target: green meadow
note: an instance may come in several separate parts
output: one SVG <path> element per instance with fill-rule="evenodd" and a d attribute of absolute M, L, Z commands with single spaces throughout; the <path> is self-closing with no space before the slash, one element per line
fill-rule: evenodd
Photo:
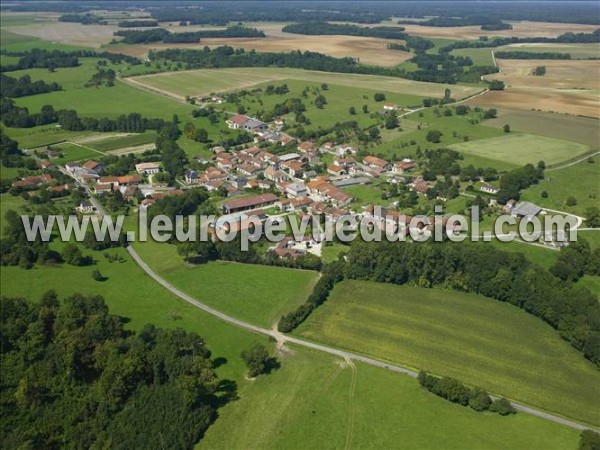
<path fill-rule="evenodd" d="M 583 216 L 587 207 L 597 206 L 600 195 L 600 157 L 593 157 L 590 164 L 587 160 L 574 165 L 556 170 L 546 171 L 544 180 L 522 192 L 521 199 L 530 201 L 547 208 L 570 212 Z M 569 197 L 573 197 L 576 201 L 576 205 L 568 204 Z M 542 195 L 543 191 L 547 193 L 546 199 Z M 584 221 L 583 227 L 587 227 Z"/>
<path fill-rule="evenodd" d="M 449 147 L 465 154 L 501 161 L 509 161 L 521 166 L 530 163 L 535 165 L 539 161 L 543 160 L 548 166 L 583 155 L 589 151 L 589 147 L 585 145 L 547 137 L 524 134 L 517 134 L 511 133 L 488 139 L 453 144 Z"/>
<path fill-rule="evenodd" d="M 558 333 L 542 321 L 510 305 L 476 295 L 451 291 L 410 287 L 355 281 L 345 281 L 335 287 L 327 302 L 315 311 L 296 331 L 299 336 L 362 353 L 388 361 L 431 371 L 440 375 L 453 376 L 468 384 L 481 386 L 492 392 L 597 426 L 600 400 L 600 375 L 593 365 L 559 337 Z"/>
<path fill-rule="evenodd" d="M 135 244 L 135 248 L 151 267 L 155 267 L 167 280 L 187 293 L 217 309 L 228 314 L 269 328 L 283 315 L 303 302 L 310 294 L 317 277 L 317 272 L 258 265 L 251 265 L 220 261 L 195 266 L 184 264 L 181 256 L 177 255 L 175 247 L 171 245 L 148 242 Z"/>

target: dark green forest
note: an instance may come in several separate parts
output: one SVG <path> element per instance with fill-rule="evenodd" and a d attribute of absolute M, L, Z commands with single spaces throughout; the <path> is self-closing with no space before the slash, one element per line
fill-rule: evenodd
<path fill-rule="evenodd" d="M 195 333 L 188 333 L 181 329 L 165 330 L 148 325 L 136 333 L 124 329 L 125 319 L 110 314 L 102 297 L 77 294 L 59 301 L 54 291 L 49 291 L 36 303 L 20 298 L 2 298 L 0 302 L 2 373 L 0 430 L 3 448 L 102 448 L 187 449 L 193 446 L 215 418 L 217 408 L 233 392 L 223 393 L 222 384 L 214 372 L 214 363 L 203 339 Z"/>

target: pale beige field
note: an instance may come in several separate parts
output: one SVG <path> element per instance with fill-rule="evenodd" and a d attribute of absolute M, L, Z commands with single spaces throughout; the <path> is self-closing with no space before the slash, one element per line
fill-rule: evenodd
<path fill-rule="evenodd" d="M 495 58 L 501 73 L 487 76 L 491 79 L 501 79 L 509 87 L 529 87 L 563 89 L 581 89 L 600 90 L 600 61 L 596 60 L 512 60 Z M 532 73 L 537 66 L 546 66 L 546 72 L 545 76 L 533 76 Z"/>
<path fill-rule="evenodd" d="M 593 25 L 558 23 L 534 22 L 523 21 L 521 22 L 510 22 L 513 26 L 513 30 L 484 31 L 478 26 L 456 27 L 434 27 L 406 24 L 400 25 L 405 28 L 407 33 L 411 35 L 434 38 L 459 39 L 469 40 L 476 39 L 480 36 L 529 37 L 555 37 L 567 32 L 581 32 L 590 33 L 596 30 L 599 26 Z"/>
<path fill-rule="evenodd" d="M 600 61 L 588 60 L 506 60 L 496 59 L 501 73 L 486 76 L 486 79 L 499 79 L 505 82 L 506 87 L 505 91 L 495 91 L 471 101 L 474 105 L 522 110 L 537 110 L 600 118 Z M 532 72 L 536 66 L 546 66 L 546 76 L 533 76 Z"/>
<path fill-rule="evenodd" d="M 501 108 L 521 110 L 536 110 L 583 116 L 596 118 L 600 118 L 600 92 L 596 91 L 566 90 L 535 88 L 512 88 L 504 91 L 490 91 L 485 95 L 472 99 L 468 103 L 472 105 L 490 108 Z"/>

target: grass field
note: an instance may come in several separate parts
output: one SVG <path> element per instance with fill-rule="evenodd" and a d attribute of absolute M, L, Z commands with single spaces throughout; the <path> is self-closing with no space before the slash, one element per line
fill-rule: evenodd
<path fill-rule="evenodd" d="M 312 287 L 317 278 L 317 272 L 224 262 L 214 262 L 197 266 L 188 266 L 184 264 L 181 256 L 177 255 L 175 247 L 170 245 L 147 242 L 135 244 L 135 248 L 145 260 L 167 278 L 171 283 L 217 309 L 238 318 L 269 327 L 285 313 L 304 301 L 312 291 Z"/>
<path fill-rule="evenodd" d="M 238 401 L 224 407 L 220 417 L 196 448 L 203 449 L 331 448 L 458 449 L 507 449 L 514 450 L 575 448 L 577 433 L 523 414 L 507 417 L 490 414 L 480 414 L 447 402 L 419 388 L 415 380 L 357 363 L 355 371 L 342 362 L 299 349 L 293 348 L 294 355 L 282 357 L 283 367 L 267 377 L 257 379 Z"/>
<path fill-rule="evenodd" d="M 286 84 L 290 92 L 285 95 L 254 93 L 244 97 L 241 102 L 249 114 L 255 116 L 258 111 L 272 110 L 275 105 L 291 98 L 300 98 L 306 106 L 305 116 L 309 119 L 311 124 L 306 126 L 308 128 L 329 127 L 339 122 L 350 121 L 356 121 L 362 129 L 377 124 L 380 118 L 376 113 L 382 110 L 384 102 L 376 102 L 373 97 L 378 91 L 370 89 L 365 89 L 360 86 L 352 87 L 334 84 L 328 84 L 327 90 L 322 90 L 320 83 L 302 81 L 294 79 L 284 79 L 273 83 L 262 83 L 255 86 L 255 88 L 264 90 L 269 84 L 279 86 Z M 397 104 L 401 107 L 407 107 L 421 104 L 424 98 L 413 95 L 394 93 L 386 93 L 386 102 Z M 313 104 L 318 92 L 326 98 L 327 104 L 322 108 L 318 108 Z M 237 111 L 237 104 L 226 103 L 220 106 L 227 111 Z M 292 123 L 296 114 L 290 113 L 283 116 L 287 123 Z M 307 98 L 303 98 L 302 93 L 306 88 L 310 89 Z M 355 108 L 356 114 L 352 115 L 348 112 L 351 106 Z M 368 106 L 368 114 L 362 111 L 363 104 Z"/>
<path fill-rule="evenodd" d="M 52 160 L 55 164 L 64 164 L 68 162 L 80 161 L 88 159 L 99 158 L 104 155 L 98 151 L 79 145 L 71 143 L 64 143 L 53 146 L 54 150 L 59 151 L 63 154 L 63 156 Z"/>
<path fill-rule="evenodd" d="M 98 117 L 115 117 L 133 112 L 137 112 L 147 117 L 155 117 L 171 119 L 173 114 L 179 114 L 182 118 L 191 113 L 191 106 L 179 103 L 135 88 L 125 83 L 118 82 L 112 87 L 84 87 L 86 83 L 96 71 L 95 66 L 97 59 L 93 58 L 80 58 L 80 67 L 70 68 L 59 68 L 52 73 L 45 69 L 33 69 L 11 72 L 11 77 L 19 77 L 25 75 L 30 75 L 33 81 L 41 79 L 47 82 L 57 82 L 64 90 L 15 99 L 18 105 L 28 107 L 31 112 L 39 111 L 43 105 L 52 104 L 55 110 L 64 109 L 76 109 L 80 116 Z M 121 66 L 112 66 L 108 66 L 117 71 Z"/>
<path fill-rule="evenodd" d="M 598 148 L 600 145 L 600 129 L 598 120 L 591 118 L 537 111 L 523 111 L 502 109 L 498 111 L 498 118 L 487 120 L 485 125 L 501 129 L 505 124 L 509 124 L 512 131 L 527 133 L 575 142 L 587 145 L 593 148 Z"/>
<path fill-rule="evenodd" d="M 519 165 L 530 163 L 535 164 L 542 159 L 548 165 L 554 164 L 575 158 L 588 152 L 590 148 L 582 144 L 544 137 L 526 134 L 512 134 L 481 140 L 453 144 L 449 147 L 466 154 L 502 161 L 507 161 Z"/>
<path fill-rule="evenodd" d="M 24 295 L 39 297 L 47 288 L 54 288 L 62 295 L 79 292 L 105 295 L 111 313 L 132 319 L 126 327 L 139 330 L 146 322 L 169 328 L 180 327 L 198 333 L 205 338 L 215 358 L 224 358 L 224 363 L 217 370 L 221 378 L 231 379 L 236 385 L 239 399 L 226 405 L 197 448 L 335 448 L 344 446 L 350 428 L 351 442 L 350 448 L 385 447 L 395 442 L 398 448 L 504 448 L 508 450 L 537 448 L 554 449 L 575 448 L 578 432 L 523 414 L 505 418 L 492 414 L 480 414 L 446 402 L 420 389 L 414 379 L 359 364 L 355 374 L 343 362 L 332 357 L 297 348 L 278 356 L 283 367 L 268 375 L 249 382 L 243 375 L 245 370 L 239 352 L 256 341 L 267 343 L 264 339 L 225 324 L 180 301 L 148 279 L 132 261 L 110 264 L 102 258 L 94 268 L 65 267 L 36 269 L 30 271 L 12 267 L 2 269 L 2 293 L 6 295 Z M 102 283 L 93 282 L 91 275 L 92 269 L 98 269 L 110 279 Z M 434 421 L 445 424 L 432 430 L 429 424 Z M 352 375 L 355 377 L 355 388 L 351 390 Z"/>
<path fill-rule="evenodd" d="M 297 334 L 318 341 L 342 347 L 391 361 L 429 370 L 442 375 L 454 376 L 467 383 L 479 385 L 493 392 L 593 424 L 599 425 L 600 375 L 597 370 L 547 325 L 540 320 L 510 305 L 475 295 L 448 291 L 397 286 L 367 282 L 347 281 L 335 287 L 327 302 L 316 311 L 298 330 Z"/>
<path fill-rule="evenodd" d="M 572 212 L 583 216 L 586 208 L 593 206 L 598 206 L 598 200 L 600 196 L 600 157 L 595 157 L 592 164 L 586 161 L 561 169 L 545 172 L 545 178 L 540 183 L 525 190 L 521 195 L 522 199 L 531 201 L 548 208 Z M 567 198 L 573 196 L 578 204 L 570 206 L 566 205 Z M 542 198 L 542 191 L 547 191 L 548 198 Z"/>
<path fill-rule="evenodd" d="M 501 136 L 503 131 L 487 126 L 487 121 L 476 123 L 470 123 L 470 119 L 475 118 L 476 114 L 462 116 L 454 115 L 448 117 L 443 115 L 437 118 L 431 107 L 418 113 L 413 113 L 400 120 L 400 128 L 408 130 L 413 130 L 392 139 L 386 139 L 380 144 L 371 147 L 369 151 L 374 154 L 381 154 L 390 157 L 412 157 L 418 146 L 422 149 L 431 148 L 444 148 L 450 145 L 464 142 L 465 136 L 469 141 L 476 141 Z M 477 167 L 494 167 L 500 170 L 508 170 L 519 165 L 511 161 L 486 157 L 475 154 L 465 154 L 465 159 L 460 164 L 473 164 Z M 432 143 L 426 140 L 427 133 L 431 130 L 437 130 L 442 132 L 441 143 Z"/>
<path fill-rule="evenodd" d="M 382 204 L 382 199 L 381 195 L 382 191 L 376 187 L 372 185 L 356 185 L 342 189 L 347 193 L 355 198 L 357 203 L 362 205 L 371 204 Z M 389 202 L 383 201 L 384 204 Z"/>
<path fill-rule="evenodd" d="M 265 339 L 228 325 L 179 300 L 145 276 L 122 249 L 109 251 L 120 254 L 126 261 L 122 263 L 110 263 L 98 252 L 83 251 L 94 256 L 96 263 L 90 267 L 38 267 L 29 271 L 16 267 L 4 267 L 0 274 L 3 295 L 37 298 L 48 289 L 53 288 L 62 296 L 78 292 L 103 295 L 112 313 L 131 319 L 127 324 L 128 328 L 138 330 L 146 323 L 168 328 L 180 327 L 198 333 L 205 338 L 214 358 L 220 358 L 219 377 L 234 381 L 239 398 L 219 410 L 219 417 L 196 448 L 286 448 L 389 447 L 392 441 L 397 448 L 484 448 L 527 449 L 534 448 L 555 449 L 574 448 L 579 437 L 576 431 L 524 414 L 503 418 L 494 414 L 480 414 L 444 401 L 419 388 L 415 380 L 379 369 L 358 364 L 355 371 L 336 358 L 295 347 L 278 355 L 282 366 L 270 375 L 249 381 L 244 376 L 245 369 L 239 353 L 254 342 L 267 343 Z M 180 257 L 174 252 L 157 252 L 150 249 L 152 266 L 168 273 L 176 271 Z M 22 209 L 26 202 L 20 197 L 2 196 L 2 216 L 7 209 Z M 108 279 L 104 282 L 94 282 L 90 272 L 97 269 Z M 444 425 L 431 429 L 432 420 Z M 273 291 L 281 287 L 273 283 Z M 173 246 L 157 244 L 169 249 Z"/>
<path fill-rule="evenodd" d="M 347 74 L 311 71 L 299 69 L 279 68 L 261 68 L 208 69 L 158 74 L 136 77 L 135 80 L 155 89 L 164 90 L 182 97 L 187 95 L 193 96 L 226 90 L 235 90 L 261 83 L 287 79 L 294 79 L 307 82 L 326 83 L 375 90 L 383 92 L 397 93 L 418 96 L 442 97 L 446 88 L 451 88 L 456 98 L 463 98 L 478 92 L 481 88 L 466 86 L 417 82 L 403 79 L 370 75 Z"/>
<path fill-rule="evenodd" d="M 494 61 L 492 55 L 492 51 L 495 51 L 497 49 L 483 48 L 468 48 L 464 49 L 457 49 L 452 51 L 451 54 L 455 56 L 469 56 L 473 61 L 473 65 L 490 66 L 494 66 Z"/>

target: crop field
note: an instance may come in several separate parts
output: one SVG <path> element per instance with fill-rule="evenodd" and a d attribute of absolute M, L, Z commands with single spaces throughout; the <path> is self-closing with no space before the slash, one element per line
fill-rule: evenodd
<path fill-rule="evenodd" d="M 596 58 L 600 57 L 600 44 L 590 44 L 538 43 L 519 43 L 517 44 L 512 44 L 495 48 L 494 51 L 512 51 L 531 52 L 535 53 L 542 52 L 551 52 L 566 53 L 570 54 L 572 59 L 581 59 Z"/>
<path fill-rule="evenodd" d="M 598 69 L 598 61 L 594 60 L 549 60 L 531 59 L 527 60 L 505 59 L 496 58 L 501 73 L 489 75 L 485 78 L 494 79 L 499 79 L 505 82 L 508 87 L 520 87 L 565 90 L 600 90 L 600 79 Z M 537 66 L 546 66 L 546 73 L 543 77 L 531 75 Z"/>
<path fill-rule="evenodd" d="M 238 318 L 250 321 L 263 326 L 269 327 L 280 318 L 283 313 L 287 312 L 306 300 L 317 277 L 317 272 L 274 267 L 223 262 L 213 262 L 197 266 L 186 266 L 181 256 L 177 255 L 174 246 L 149 242 L 135 244 L 136 249 L 145 260 L 168 279 L 175 286 L 219 310 Z"/>
<path fill-rule="evenodd" d="M 600 196 L 600 157 L 593 157 L 594 164 L 584 161 L 572 166 L 545 172 L 545 178 L 540 183 L 525 190 L 522 194 L 522 199 L 527 200 L 548 208 L 575 213 L 583 216 L 586 208 L 593 206 L 598 206 L 598 200 Z M 575 197 L 576 205 L 567 205 L 568 197 Z M 547 198 L 541 197 L 544 190 L 547 194 Z"/>
<path fill-rule="evenodd" d="M 597 105 L 600 100 L 600 92 L 589 90 L 566 90 L 553 89 L 516 87 L 503 91 L 492 91 L 483 96 L 477 97 L 467 102 L 471 105 L 489 108 L 500 108 L 530 111 L 535 110 L 595 118 L 600 118 L 600 112 Z"/>
<path fill-rule="evenodd" d="M 383 92 L 442 98 L 445 88 L 450 88 L 457 99 L 464 98 L 482 90 L 477 87 L 419 82 L 404 79 L 371 75 L 333 73 L 284 68 L 265 67 L 267 68 L 258 68 L 206 69 L 156 74 L 136 77 L 134 79 L 150 88 L 169 92 L 182 98 L 186 96 L 199 96 L 213 92 L 232 91 L 262 83 L 290 79 L 319 83 L 326 83 L 375 90 Z"/>
<path fill-rule="evenodd" d="M 536 164 L 541 160 L 550 165 L 575 158 L 588 152 L 589 148 L 585 145 L 551 138 L 526 134 L 515 134 L 511 133 L 501 136 L 482 140 L 465 142 L 452 145 L 449 147 L 463 153 L 501 161 L 510 161 L 515 164 L 522 165 L 529 163 Z"/>
<path fill-rule="evenodd" d="M 599 123 L 597 119 L 537 111 L 523 111 L 502 109 L 498 111 L 498 118 L 487 120 L 486 125 L 501 129 L 505 124 L 509 124 L 512 131 L 527 133 L 575 142 L 587 145 L 593 148 L 598 148 L 600 144 L 600 134 Z"/>
<path fill-rule="evenodd" d="M 117 136 L 102 140 L 86 143 L 86 145 L 100 151 L 110 151 L 128 147 L 137 146 L 154 142 L 156 138 L 156 133 L 143 133 L 141 134 L 136 134 L 125 136 Z"/>
<path fill-rule="evenodd" d="M 39 147 L 62 142 L 73 139 L 77 139 L 81 137 L 90 135 L 91 132 L 82 131 L 78 132 L 64 131 L 54 125 L 47 125 L 28 128 L 16 128 L 2 127 L 7 135 L 19 142 L 21 148 L 25 149 Z"/>
<path fill-rule="evenodd" d="M 402 24 L 408 34 L 428 38 L 442 38 L 454 40 L 475 40 L 482 36 L 495 37 L 493 36 L 538 37 L 556 37 L 567 32 L 582 33 L 590 33 L 597 29 L 597 25 L 589 25 L 545 22 L 516 21 L 510 23 L 514 26 L 512 30 L 482 31 L 479 26 L 447 27 L 436 27 L 406 24 Z"/>
<path fill-rule="evenodd" d="M 502 72 L 485 76 L 487 80 L 497 79 L 502 80 L 507 85 L 507 89 L 503 91 L 494 91 L 469 101 L 470 104 L 480 106 L 524 110 L 537 110 L 597 118 L 600 118 L 600 112 L 598 105 L 600 98 L 600 77 L 598 77 L 597 61 L 571 60 L 501 60 L 496 60 Z M 531 74 L 536 66 L 546 66 L 546 72 L 545 76 L 535 76 Z"/>
<path fill-rule="evenodd" d="M 311 339 L 363 353 L 390 361 L 430 370 L 441 375 L 453 376 L 467 383 L 484 387 L 493 392 L 593 424 L 598 425 L 598 405 L 600 401 L 600 375 L 594 367 L 559 337 L 557 333 L 540 320 L 510 305 L 476 295 L 442 290 L 407 287 L 368 282 L 346 281 L 335 287 L 327 302 L 313 313 L 305 323 L 298 328 L 297 334 Z"/>

